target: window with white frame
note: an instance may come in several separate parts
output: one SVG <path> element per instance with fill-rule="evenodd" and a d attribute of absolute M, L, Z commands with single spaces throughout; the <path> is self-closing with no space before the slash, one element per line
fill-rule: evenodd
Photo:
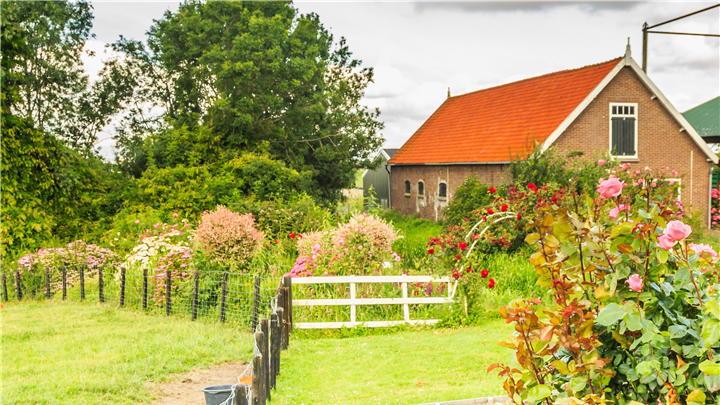
<path fill-rule="evenodd" d="M 637 123 L 638 111 L 637 103 L 610 103 L 610 151 L 611 155 L 619 157 L 628 157 L 637 158 Z"/>

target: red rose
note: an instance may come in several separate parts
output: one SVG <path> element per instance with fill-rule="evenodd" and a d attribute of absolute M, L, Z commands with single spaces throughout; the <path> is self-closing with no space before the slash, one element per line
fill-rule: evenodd
<path fill-rule="evenodd" d="M 503 212 L 506 212 L 508 210 L 508 206 L 507 204 L 503 204 L 501 208 L 502 213 Z"/>
<path fill-rule="evenodd" d="M 297 236 L 296 235 L 295 233 L 291 233 L 290 235 L 289 233 L 289 237 L 293 239 Z"/>
<path fill-rule="evenodd" d="M 434 249 L 430 249 L 426 252 L 431 255 L 434 254 Z"/>
<path fill-rule="evenodd" d="M 486 221 L 487 220 L 486 216 L 483 216 L 482 219 L 482 221 Z"/>
<path fill-rule="evenodd" d="M 491 186 L 488 190 L 490 194 L 492 194 L 496 192 L 496 189 L 495 188 Z"/>
<path fill-rule="evenodd" d="M 529 183 L 527 186 L 528 189 L 533 191 L 536 192 L 538 190 L 537 186 L 532 183 Z"/>
<path fill-rule="evenodd" d="M 487 278 L 489 274 L 488 270 L 482 270 L 480 273 L 481 277 L 483 278 Z"/>
<path fill-rule="evenodd" d="M 467 218 L 462 219 L 466 222 L 467 222 L 470 220 Z"/>
<path fill-rule="evenodd" d="M 467 273 L 472 273 L 474 272 L 471 267 L 468 267 L 466 270 Z"/>
<path fill-rule="evenodd" d="M 554 196 L 552 199 L 553 202 L 556 203 L 558 199 L 557 196 Z"/>
<path fill-rule="evenodd" d="M 491 278 L 489 279 L 488 288 L 494 288 L 495 284 L 495 283 L 494 279 Z"/>
<path fill-rule="evenodd" d="M 277 245 L 279 242 L 279 240 L 276 239 L 275 242 Z"/>
<path fill-rule="evenodd" d="M 464 242 L 460 242 L 458 245 L 459 249 L 464 251 L 466 249 L 467 245 L 468 244 Z"/>
<path fill-rule="evenodd" d="M 461 255 L 458 254 L 456 257 L 457 260 L 460 260 L 461 259 Z"/>
<path fill-rule="evenodd" d="M 521 220 L 522 218 L 521 214 L 518 214 L 517 217 L 518 220 Z"/>
<path fill-rule="evenodd" d="M 495 213 L 494 212 L 492 209 L 488 209 L 487 212 L 490 216 L 491 215 Z"/>

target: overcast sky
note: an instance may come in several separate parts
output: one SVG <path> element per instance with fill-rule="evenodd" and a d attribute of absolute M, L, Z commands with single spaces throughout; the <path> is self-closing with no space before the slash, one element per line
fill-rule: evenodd
<path fill-rule="evenodd" d="M 320 2 L 298 1 L 294 3 L 301 13 L 314 12 L 337 39 L 345 37 L 354 57 L 363 61 L 363 66 L 375 68 L 375 83 L 368 87 L 364 101 L 367 106 L 380 108 L 387 147 L 400 147 L 446 98 L 448 89 L 455 95 L 556 71 L 576 68 L 609 60 L 623 55 L 629 36 L 634 59 L 640 64 L 642 59 L 642 23 L 653 25 L 712 5 L 718 2 L 357 2 Z M 681 113 L 720 94 L 720 38 L 649 34 L 648 75 Z M 142 40 L 153 19 L 159 19 L 166 9 L 177 10 L 179 2 L 113 2 L 95 1 L 94 6 L 95 22 L 93 31 L 98 37 L 87 46 L 98 51 L 121 36 Z M 658 30 L 719 34 L 720 30 L 720 7 L 658 28 Z M 111 140 L 102 143 L 104 156 L 112 153 Z M 87 62 L 88 70 L 97 69 L 97 60 Z"/>

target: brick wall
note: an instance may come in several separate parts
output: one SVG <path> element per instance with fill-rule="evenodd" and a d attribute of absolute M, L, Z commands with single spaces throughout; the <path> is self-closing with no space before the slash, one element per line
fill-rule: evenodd
<path fill-rule="evenodd" d="M 707 215 L 711 163 L 702 151 L 685 132 L 680 132 L 680 126 L 644 86 L 631 68 L 625 67 L 558 139 L 554 144 L 558 149 L 566 151 L 583 151 L 589 159 L 601 153 L 610 151 L 610 135 L 609 104 L 613 102 L 622 103 L 638 103 L 637 118 L 638 158 L 631 162 L 635 167 L 642 168 L 646 166 L 656 169 L 664 165 L 681 173 L 683 187 L 682 200 L 687 206 L 700 210 L 705 226 Z M 452 198 L 456 190 L 467 177 L 475 173 L 481 182 L 495 186 L 507 181 L 505 165 L 436 165 L 430 166 L 411 165 L 407 166 L 391 166 L 391 206 L 405 214 L 418 214 L 421 218 L 442 219 L 442 210 Z M 438 198 L 439 182 L 446 182 L 448 186 L 448 196 L 446 200 Z M 423 181 L 425 185 L 425 197 L 418 197 L 418 181 Z M 405 180 L 411 181 L 411 194 L 405 195 Z"/>
<path fill-rule="evenodd" d="M 683 202 L 688 206 L 701 211 L 704 225 L 707 217 L 710 174 L 712 163 L 686 132 L 680 132 L 681 127 L 664 108 L 657 98 L 652 99 L 652 94 L 643 84 L 631 68 L 625 67 L 558 139 L 554 144 L 559 150 L 574 151 L 583 151 L 589 158 L 603 152 L 609 152 L 610 136 L 609 103 L 638 103 L 637 120 L 637 159 L 629 160 L 633 166 L 641 169 L 647 166 L 658 170 L 663 164 L 681 173 L 683 189 L 681 195 Z"/>
<path fill-rule="evenodd" d="M 506 181 L 505 165 L 492 164 L 494 165 L 412 165 L 392 166 L 390 175 L 391 191 L 391 206 L 404 214 L 409 215 L 418 214 L 421 218 L 436 219 L 442 219 L 442 210 L 453 197 L 457 188 L 462 184 L 467 177 L 475 174 L 482 183 L 493 185 L 498 185 Z M 439 198 L 439 189 L 441 181 L 447 184 L 447 199 Z M 418 184 L 421 180 L 424 184 L 425 191 L 424 196 L 418 196 Z M 410 195 L 405 195 L 405 181 L 411 181 L 411 191 Z"/>

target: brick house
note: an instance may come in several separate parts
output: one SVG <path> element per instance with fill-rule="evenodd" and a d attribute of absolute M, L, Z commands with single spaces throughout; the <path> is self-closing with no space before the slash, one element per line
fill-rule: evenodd
<path fill-rule="evenodd" d="M 405 214 L 417 214 L 422 218 L 438 219 L 458 188 L 468 176 L 475 174 L 481 182 L 491 185 L 499 185 L 507 180 L 505 171 L 511 161 L 524 158 L 533 150 L 528 145 L 540 144 L 543 149 L 553 146 L 562 151 L 581 151 L 590 158 L 601 152 L 612 153 L 619 161 L 632 162 L 633 166 L 658 168 L 662 165 L 670 166 L 682 174 L 682 200 L 709 219 L 711 172 L 718 159 L 706 143 L 652 82 L 632 58 L 628 46 L 625 56 L 606 62 L 571 70 L 562 71 L 448 98 L 427 120 L 390 160 L 391 206 Z"/>

